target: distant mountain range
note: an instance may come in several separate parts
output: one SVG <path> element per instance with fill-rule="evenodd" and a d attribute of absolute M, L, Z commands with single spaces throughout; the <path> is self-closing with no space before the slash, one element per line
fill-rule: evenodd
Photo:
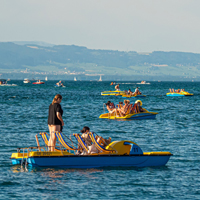
<path fill-rule="evenodd" d="M 40 72 L 74 74 L 90 75 L 95 74 L 100 74 L 116 76 L 135 76 L 139 75 L 146 76 L 177 76 L 185 78 L 198 79 L 200 74 L 200 54 L 181 52 L 169 52 L 157 51 L 146 53 L 140 53 L 133 51 L 126 52 L 122 51 L 106 50 L 96 50 L 74 45 L 56 45 L 40 42 L 0 42 L 0 73 L 8 73 L 6 72 L 18 73 L 26 69 L 30 72 Z"/>

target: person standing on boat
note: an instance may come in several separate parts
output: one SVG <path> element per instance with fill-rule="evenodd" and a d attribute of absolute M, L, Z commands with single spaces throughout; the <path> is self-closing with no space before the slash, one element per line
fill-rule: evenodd
<path fill-rule="evenodd" d="M 120 91 L 119 84 L 115 86 L 116 91 Z"/>
<path fill-rule="evenodd" d="M 53 151 L 55 150 L 56 140 L 55 131 L 62 131 L 62 127 L 64 126 L 63 118 L 62 120 L 63 111 L 60 104 L 62 100 L 62 96 L 59 94 L 57 94 L 54 98 L 52 102 L 49 107 L 48 124 L 50 135 L 49 144 L 48 142 L 49 150 L 49 151 Z"/>

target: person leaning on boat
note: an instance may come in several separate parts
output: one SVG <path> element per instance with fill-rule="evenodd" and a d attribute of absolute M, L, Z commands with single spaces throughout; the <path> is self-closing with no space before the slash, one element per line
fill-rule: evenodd
<path fill-rule="evenodd" d="M 55 150 L 56 140 L 55 132 L 53 131 L 62 131 L 62 127 L 64 126 L 63 118 L 62 120 L 63 111 L 60 104 L 62 100 L 62 96 L 59 94 L 57 94 L 54 98 L 52 102 L 49 107 L 48 124 L 50 135 L 49 144 L 48 142 L 49 150 L 49 151 L 53 151 Z"/>

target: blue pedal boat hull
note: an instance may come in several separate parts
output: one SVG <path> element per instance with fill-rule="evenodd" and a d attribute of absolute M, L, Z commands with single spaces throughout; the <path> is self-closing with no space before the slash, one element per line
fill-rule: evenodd
<path fill-rule="evenodd" d="M 75 168 L 92 168 L 111 167 L 140 167 L 161 166 L 165 166 L 168 161 L 171 155 L 139 155 L 125 155 L 121 156 L 117 155 L 108 155 L 104 156 L 100 155 L 102 156 L 72 156 L 50 157 L 29 157 L 27 161 L 28 161 L 29 165 L 37 167 L 54 167 Z"/>

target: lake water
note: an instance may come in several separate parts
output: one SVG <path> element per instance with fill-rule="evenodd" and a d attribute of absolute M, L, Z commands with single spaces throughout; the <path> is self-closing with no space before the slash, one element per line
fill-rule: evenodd
<path fill-rule="evenodd" d="M 103 112 L 103 104 L 110 100 L 117 103 L 125 98 L 114 96 L 101 96 L 101 91 L 113 90 L 114 86 L 110 86 L 110 82 L 80 81 L 65 81 L 66 88 L 54 88 L 55 81 L 49 81 L 42 85 L 23 84 L 23 81 L 12 81 L 19 86 L 13 87 L 0 87 L 0 109 L 1 113 L 0 128 L 1 137 L 0 142 L 0 199 L 200 199 L 200 178 L 199 174 L 200 170 L 200 147 L 199 143 L 200 139 L 200 82 L 153 82 L 149 85 L 138 85 L 134 82 L 119 82 L 121 90 L 133 90 L 138 86 L 147 97 L 142 99 L 143 107 L 150 111 L 154 111 L 159 113 L 155 120 L 136 120 L 128 121 L 102 120 L 98 118 Z M 174 154 L 170 159 L 166 166 L 161 167 L 131 168 L 74 169 L 34 168 L 28 168 L 28 171 L 21 170 L 20 166 L 12 166 L 10 158 L 11 154 L 16 151 L 16 147 L 36 146 L 35 137 L 36 133 L 48 131 L 47 121 L 48 113 L 48 107 L 54 96 L 58 93 L 62 95 L 63 99 L 61 104 L 64 111 L 63 117 L 65 124 L 63 133 L 67 135 L 80 132 L 83 126 L 89 126 L 91 130 L 104 137 L 112 137 L 113 140 L 122 140 L 126 139 L 134 141 L 141 147 L 143 151 L 169 151 Z M 166 97 L 169 88 L 183 88 L 187 91 L 195 95 L 191 97 Z M 137 99 L 132 98 L 131 104 Z"/>

